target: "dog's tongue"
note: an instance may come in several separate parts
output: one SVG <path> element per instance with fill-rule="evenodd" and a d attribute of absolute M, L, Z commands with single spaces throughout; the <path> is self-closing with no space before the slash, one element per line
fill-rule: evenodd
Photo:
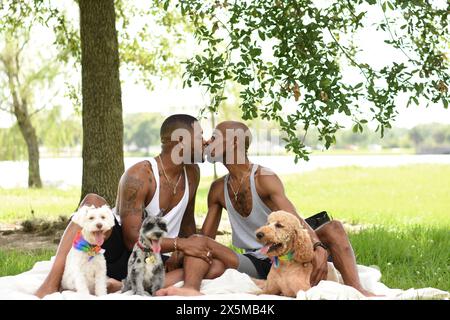
<path fill-rule="evenodd" d="M 96 232 L 94 232 L 95 240 L 96 244 L 99 246 L 101 246 L 104 242 L 104 237 L 102 232 L 100 231 Z"/>
<path fill-rule="evenodd" d="M 260 249 L 260 252 L 263 254 L 267 254 L 267 253 L 269 250 L 271 246 L 271 244 L 269 244 L 265 246 Z"/>
<path fill-rule="evenodd" d="M 160 253 L 161 249 L 160 240 L 151 240 L 152 246 L 151 244 L 152 248 L 152 251 L 155 253 Z"/>

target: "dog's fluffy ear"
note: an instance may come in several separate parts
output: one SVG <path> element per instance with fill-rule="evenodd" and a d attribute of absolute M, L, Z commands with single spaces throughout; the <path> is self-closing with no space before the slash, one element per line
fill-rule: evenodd
<path fill-rule="evenodd" d="M 75 223 L 81 227 L 83 227 L 84 222 L 84 218 L 86 217 L 89 207 L 87 206 L 83 206 L 77 210 L 72 216 L 72 217 L 71 221 Z"/>
<path fill-rule="evenodd" d="M 301 227 L 295 229 L 295 233 L 294 246 L 293 250 L 294 252 L 294 260 L 298 262 L 304 263 L 312 261 L 314 257 L 314 253 L 313 246 L 311 239 L 306 229 Z"/>
<path fill-rule="evenodd" d="M 109 206 L 105 204 L 100 208 L 105 211 L 106 216 L 105 221 L 108 227 L 110 228 L 114 227 L 115 223 L 114 216 L 112 211 Z"/>

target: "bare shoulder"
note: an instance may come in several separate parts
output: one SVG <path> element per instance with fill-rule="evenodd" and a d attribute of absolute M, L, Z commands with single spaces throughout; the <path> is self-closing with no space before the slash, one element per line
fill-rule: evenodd
<path fill-rule="evenodd" d="M 153 176 L 153 171 L 152 173 L 151 167 L 148 161 L 142 161 L 133 165 L 126 170 L 122 176 L 119 184 L 123 187 L 129 187 L 138 189 L 143 187 L 150 182 Z"/>
<path fill-rule="evenodd" d="M 144 160 L 136 163 L 128 168 L 125 172 L 126 173 L 131 175 L 140 174 L 144 175 L 147 174 L 152 174 L 151 166 L 149 162 L 149 161 Z"/>
<path fill-rule="evenodd" d="M 116 205 L 119 209 L 121 218 L 124 218 L 130 214 L 139 214 L 142 210 L 142 206 L 149 192 L 150 180 L 151 172 L 150 165 L 144 161 L 132 166 L 125 171 L 120 180 Z"/>
<path fill-rule="evenodd" d="M 255 174 L 255 182 L 258 192 L 264 194 L 268 193 L 272 193 L 275 191 L 283 189 L 283 185 L 281 180 L 277 174 L 271 169 L 263 166 L 259 166 Z"/>
<path fill-rule="evenodd" d="M 185 165 L 187 177 L 190 182 L 190 184 L 192 183 L 197 187 L 198 187 L 200 180 L 200 169 L 198 165 L 199 164 L 189 164 Z"/>
<path fill-rule="evenodd" d="M 212 182 L 209 191 L 208 195 L 208 199 L 209 201 L 218 202 L 221 204 L 225 203 L 224 202 L 224 177 L 220 177 Z"/>
<path fill-rule="evenodd" d="M 198 164 L 186 164 L 185 166 L 187 173 L 195 177 L 200 177 L 200 169 Z"/>
<path fill-rule="evenodd" d="M 224 191 L 224 184 L 225 176 L 224 176 L 217 179 L 212 182 L 210 188 L 210 192 Z"/>
<path fill-rule="evenodd" d="M 263 181 L 267 182 L 268 181 L 279 180 L 279 178 L 277 174 L 271 169 L 260 165 L 258 165 L 258 167 L 255 173 L 255 179 L 258 181 Z"/>

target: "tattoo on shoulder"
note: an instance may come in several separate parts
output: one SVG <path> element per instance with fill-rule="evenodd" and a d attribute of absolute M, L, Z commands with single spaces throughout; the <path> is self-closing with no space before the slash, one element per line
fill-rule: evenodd
<path fill-rule="evenodd" d="M 126 176 L 124 181 L 121 186 L 124 190 L 120 194 L 119 208 L 121 216 L 123 215 L 136 214 L 142 214 L 142 204 L 137 204 L 137 197 L 140 190 L 144 187 L 144 183 L 141 179 L 130 176 Z"/>

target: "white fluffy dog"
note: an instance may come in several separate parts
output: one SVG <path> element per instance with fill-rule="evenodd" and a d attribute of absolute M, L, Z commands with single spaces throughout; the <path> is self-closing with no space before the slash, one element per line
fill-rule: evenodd
<path fill-rule="evenodd" d="M 107 294 L 106 283 L 106 261 L 103 254 L 104 250 L 100 247 L 104 243 L 105 233 L 114 226 L 114 219 L 111 209 L 106 205 L 99 208 L 92 206 L 82 206 L 72 217 L 72 221 L 80 226 L 82 230 L 78 232 L 73 242 L 72 247 L 67 256 L 64 273 L 61 284 L 63 290 L 74 290 L 83 294 L 94 294 L 98 296 Z"/>

